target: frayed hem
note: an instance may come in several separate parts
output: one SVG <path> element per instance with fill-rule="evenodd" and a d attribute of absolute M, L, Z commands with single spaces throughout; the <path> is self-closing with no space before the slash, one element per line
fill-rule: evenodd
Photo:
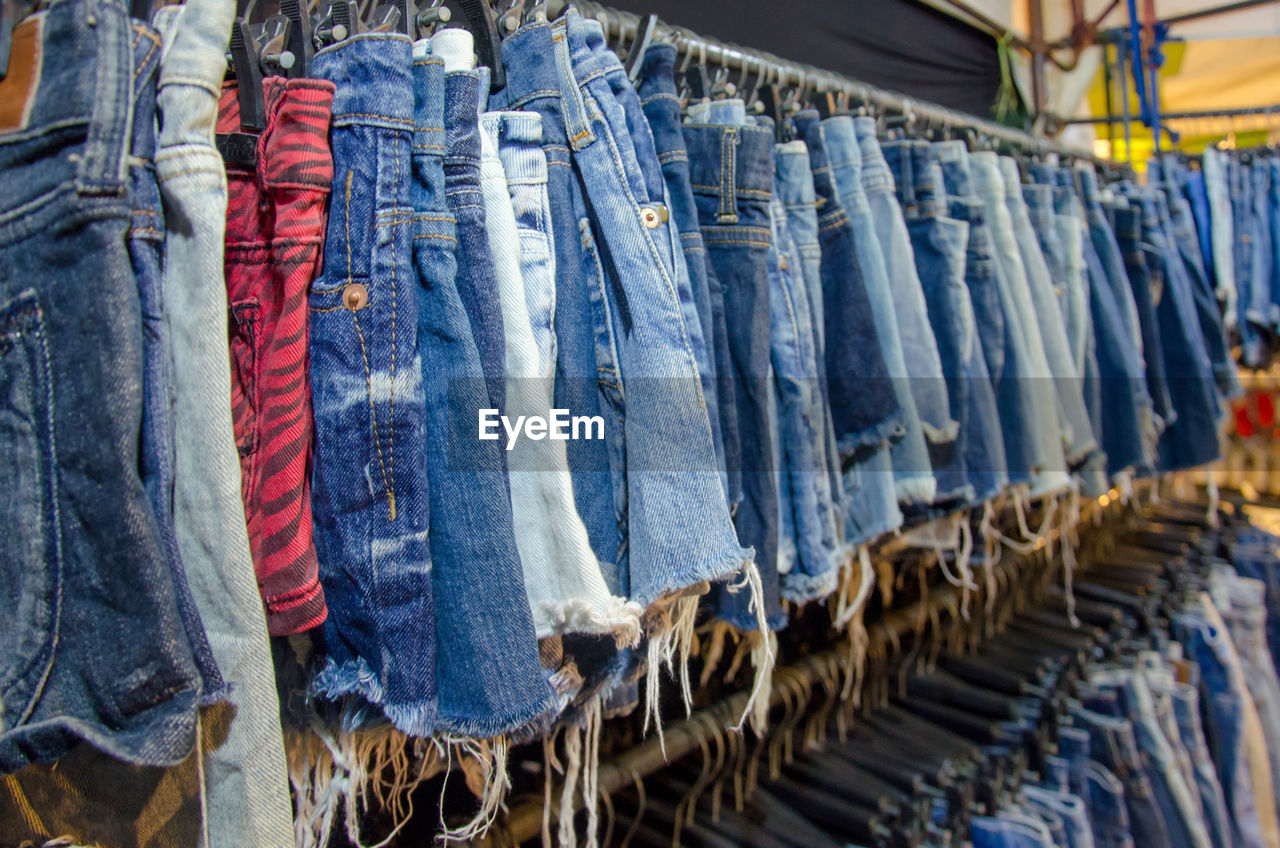
<path fill-rule="evenodd" d="M 619 647 L 631 647 L 637 645 L 641 636 L 641 622 L 643 607 L 638 603 L 614 596 L 609 596 L 602 605 L 580 598 L 570 599 L 560 603 L 544 602 L 538 606 L 538 617 L 542 622 L 538 628 L 537 636 L 541 639 L 558 635 L 577 633 L 596 635 L 612 635 Z"/>
<path fill-rule="evenodd" d="M 1066 455 L 1067 464 L 1071 468 L 1078 468 L 1086 462 L 1089 458 L 1099 447 L 1096 439 L 1091 439 L 1082 446 L 1078 445 L 1074 446 Z"/>
<path fill-rule="evenodd" d="M 727 550 L 713 557 L 704 558 L 694 567 L 683 571 L 675 578 L 668 578 L 663 582 L 646 587 L 643 591 L 633 591 L 631 600 L 647 610 L 659 599 L 682 591 L 701 582 L 717 582 L 740 572 L 746 565 L 754 564 L 755 550 L 750 547 L 741 547 L 736 543 Z"/>
<path fill-rule="evenodd" d="M 436 707 L 435 703 L 405 704 L 386 703 L 386 693 L 373 670 L 362 657 L 339 664 L 330 658 L 323 669 L 314 678 L 311 687 L 313 694 L 330 701 L 336 701 L 346 696 L 357 696 L 378 709 L 395 728 L 409 736 L 424 737 L 432 735 L 436 728 Z"/>
<path fill-rule="evenodd" d="M 900 505 L 911 505 L 921 503 L 928 503 L 934 500 L 937 489 L 936 479 L 932 474 L 898 478 L 895 473 L 894 487 L 896 499 Z"/>
<path fill-rule="evenodd" d="M 558 716 L 555 693 L 551 691 L 551 684 L 547 683 L 547 695 L 540 700 L 524 708 L 506 715 L 473 717 L 438 714 L 436 733 L 480 739 L 486 739 L 501 736 L 509 736 L 523 740 L 534 739 L 544 734 L 553 724 Z"/>
<path fill-rule="evenodd" d="M 899 511 L 895 516 L 880 522 L 868 529 L 856 528 L 856 532 L 851 532 L 849 520 L 845 519 L 846 541 L 848 545 L 855 548 L 862 545 L 871 544 L 882 536 L 899 530 L 905 523 L 905 516 Z"/>
<path fill-rule="evenodd" d="M 900 408 L 879 422 L 855 433 L 848 433 L 838 438 L 837 449 L 842 460 L 848 460 L 862 448 L 880 446 L 900 439 L 907 433 L 903 421 L 903 414 Z"/>
<path fill-rule="evenodd" d="M 816 575 L 797 573 L 782 576 L 781 590 L 782 598 L 801 605 L 815 601 L 821 601 L 830 595 L 838 588 L 840 572 L 839 567 L 833 567 L 829 571 Z"/>
<path fill-rule="evenodd" d="M 922 429 L 926 438 L 929 443 L 937 445 L 954 442 L 958 438 L 959 421 L 952 419 L 940 427 L 933 425 L 926 421 L 921 420 Z"/>

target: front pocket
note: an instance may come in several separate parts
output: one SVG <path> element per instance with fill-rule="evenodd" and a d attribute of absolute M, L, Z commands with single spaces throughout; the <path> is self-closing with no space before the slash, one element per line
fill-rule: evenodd
<path fill-rule="evenodd" d="M 43 313 L 35 291 L 27 290 L 0 307 L 0 466 L 9 475 L 0 491 L 0 526 L 5 530 L 0 546 L 0 604 L 0 659 L 0 732 L 24 723 L 37 702 L 54 655 L 61 601 L 62 557 L 54 421 L 54 401 L 51 363 Z"/>

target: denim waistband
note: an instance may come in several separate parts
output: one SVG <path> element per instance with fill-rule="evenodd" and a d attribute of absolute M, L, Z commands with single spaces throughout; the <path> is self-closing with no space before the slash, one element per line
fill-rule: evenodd
<path fill-rule="evenodd" d="M 1101 194 L 1096 173 L 1091 167 L 1084 165 L 1077 165 L 1072 174 L 1074 178 L 1077 190 L 1086 204 L 1090 205 L 1100 202 Z"/>
<path fill-rule="evenodd" d="M 853 119 L 862 159 L 862 180 L 864 189 L 869 192 L 873 190 L 893 190 L 893 178 L 876 135 L 876 120 L 868 116 L 861 116 Z"/>
<path fill-rule="evenodd" d="M 388 95 L 412 89 L 412 44 L 406 34 L 376 32 L 357 34 L 317 51 L 314 61 L 324 67 L 323 77 L 334 82 L 337 88 L 333 103 L 333 127 L 357 124 L 410 132 L 414 128 L 413 103 L 402 97 Z"/>
<path fill-rule="evenodd" d="M 936 170 L 930 154 L 930 146 L 928 142 L 916 140 L 887 141 L 882 147 L 884 156 L 895 179 L 904 214 L 908 219 L 940 217 L 944 209 L 944 194 L 938 178 L 940 171 Z"/>
<path fill-rule="evenodd" d="M 478 186 L 481 149 L 477 112 L 480 94 L 480 73 L 473 71 L 453 71 L 445 74 L 444 126 L 446 138 L 445 169 L 446 183 L 451 186 L 456 182 Z"/>
<path fill-rule="evenodd" d="M 785 206 L 807 207 L 813 210 L 816 206 L 816 195 L 813 182 L 808 148 L 803 141 L 794 140 L 776 145 L 775 151 L 778 197 Z"/>
<path fill-rule="evenodd" d="M 842 115 L 825 119 L 821 122 L 823 135 L 825 140 L 828 158 L 832 167 L 836 169 L 845 168 L 853 169 L 861 179 L 862 157 L 853 116 Z"/>
<path fill-rule="evenodd" d="M 722 223 L 732 223 L 737 213 L 737 204 L 744 202 L 767 204 L 772 197 L 774 136 L 766 128 L 752 126 L 686 125 L 685 134 L 690 160 L 690 178 L 694 194 L 718 196 L 721 200 L 720 217 Z"/>
<path fill-rule="evenodd" d="M 444 61 L 430 54 L 430 38 L 423 38 L 413 44 L 413 73 L 415 110 L 413 148 L 414 154 L 443 156 L 446 149 L 446 134 L 441 117 L 444 112 L 445 88 L 443 83 Z"/>
<path fill-rule="evenodd" d="M 968 150 L 963 141 L 952 140 L 933 143 L 930 148 L 933 159 L 940 165 L 944 179 L 945 193 L 949 196 L 964 198 L 971 198 L 976 192 L 973 183 L 972 170 L 970 166 Z"/>
<path fill-rule="evenodd" d="M 1027 206 L 1031 218 L 1038 228 L 1047 228 L 1053 226 L 1054 204 L 1054 189 L 1050 186 L 1037 183 L 1021 185 L 1023 199 Z"/>
<path fill-rule="evenodd" d="M 1005 183 L 1006 199 L 1019 203 L 1024 202 L 1021 187 L 1021 174 L 1016 161 L 1011 156 L 1000 156 L 998 160 L 1001 173 Z"/>
<path fill-rule="evenodd" d="M 127 161 L 132 110 L 123 106 L 133 101 L 133 61 L 129 18 L 121 0 L 53 0 L 46 9 L 26 19 L 19 27 L 32 29 L 40 68 L 19 124 L 7 129 L 0 141 L 0 169 L 41 160 L 41 188 L 72 184 L 79 195 L 123 198 L 127 188 Z M 68 131 L 85 134 L 77 156 L 43 156 L 41 150 L 66 150 Z M 30 186 L 19 192 L 7 187 L 3 194 L 5 209 L 26 204 Z"/>
<path fill-rule="evenodd" d="M 1004 179 L 1000 171 L 998 157 L 996 153 L 989 151 L 977 151 L 969 155 L 975 193 L 982 196 L 994 195 L 998 197 L 1005 197 Z"/>

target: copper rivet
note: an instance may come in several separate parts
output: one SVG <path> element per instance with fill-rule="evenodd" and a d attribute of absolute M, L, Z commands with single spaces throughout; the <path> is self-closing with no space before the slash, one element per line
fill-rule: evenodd
<path fill-rule="evenodd" d="M 642 220 L 646 228 L 656 228 L 661 222 L 658 212 L 651 208 L 645 208 L 641 210 Z"/>
<path fill-rule="evenodd" d="M 363 284 L 355 283 L 351 283 L 344 288 L 342 296 L 344 306 L 352 311 L 357 311 L 365 307 L 368 302 L 368 293 L 367 289 Z"/>

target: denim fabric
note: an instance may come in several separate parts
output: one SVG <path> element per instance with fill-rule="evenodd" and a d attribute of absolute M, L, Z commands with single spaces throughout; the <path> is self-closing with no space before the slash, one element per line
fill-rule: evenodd
<path fill-rule="evenodd" d="M 1097 762 L 1090 760 L 1085 764 L 1084 771 L 1086 798 L 1095 845 L 1099 848 L 1133 848 L 1135 841 L 1131 833 L 1128 814 L 1125 803 L 1124 786 L 1114 774 Z"/>
<path fill-rule="evenodd" d="M 1115 236 L 1123 254 L 1136 307 L 1145 350 L 1146 384 L 1153 403 L 1152 411 L 1157 417 L 1157 425 L 1162 431 L 1172 425 L 1177 419 L 1166 378 L 1164 353 L 1154 305 L 1163 289 L 1163 258 L 1154 247 L 1143 244 L 1142 209 L 1133 207 L 1115 210 Z"/>
<path fill-rule="evenodd" d="M 370 33 L 346 39 L 317 53 L 314 73 L 336 85 L 331 140 L 334 158 L 333 190 L 322 273 L 312 282 L 310 368 L 316 438 L 312 488 L 317 552 L 331 613 L 326 630 L 329 660 L 314 684 L 329 699 L 355 692 L 377 706 L 403 731 L 415 737 L 432 733 L 435 707 L 435 653 L 429 499 L 426 462 L 426 405 L 416 331 L 420 302 L 412 265 L 412 149 L 414 118 L 412 50 L 408 36 Z"/>
<path fill-rule="evenodd" d="M 0 163 L 6 174 L 0 202 L 0 395 L 8 429 L 0 465 L 11 470 L 0 516 L 4 519 L 2 629 L 0 644 L 0 774 L 62 755 L 81 739 L 131 764 L 175 764 L 189 753 L 195 740 L 200 681 L 180 615 L 169 558 L 139 474 L 139 439 L 143 410 L 143 353 L 138 289 L 125 242 L 131 216 L 126 161 L 131 152 L 135 30 L 122 3 L 57 0 L 15 30 L 15 51 L 31 42 L 41 71 L 20 125 L 0 139 Z M 92 281 L 94 298 L 85 298 L 85 282 Z"/>
<path fill-rule="evenodd" d="M 1120 318 L 1127 336 L 1136 347 L 1140 358 L 1144 353 L 1141 347 L 1141 335 L 1138 327 L 1136 306 L 1125 275 L 1123 259 L 1113 231 L 1113 224 L 1103 209 L 1101 191 L 1099 187 L 1096 174 L 1091 165 L 1077 165 L 1075 176 L 1089 226 L 1091 240 L 1105 273 L 1120 314 Z"/>
<path fill-rule="evenodd" d="M 1017 820 L 1001 817 L 975 816 L 969 822 L 971 840 L 974 848 L 1056 848 L 1047 827 L 1040 823 L 1029 821 L 1023 818 Z"/>
<path fill-rule="evenodd" d="M 969 502 L 975 493 L 966 476 L 965 456 L 971 433 L 970 402 L 973 360 L 977 352 L 977 338 L 965 280 L 966 258 L 969 235 L 967 223 L 943 216 L 946 199 L 939 165 L 931 161 L 929 144 L 922 141 L 887 142 L 882 149 L 894 179 L 898 198 L 906 221 L 934 335 L 947 384 L 949 409 L 958 426 L 956 439 L 947 452 L 932 450 L 931 460 L 937 482 L 936 501 Z"/>
<path fill-rule="evenodd" d="M 1077 170 L 1074 175 L 1082 213 L 1089 236 L 1084 242 L 1085 263 L 1088 275 L 1091 320 L 1093 326 L 1097 369 L 1096 392 L 1086 384 L 1086 394 L 1096 394 L 1099 401 L 1094 431 L 1100 430 L 1108 474 L 1114 474 L 1124 469 L 1146 467 L 1150 461 L 1147 446 L 1153 436 L 1152 403 L 1145 379 L 1145 364 L 1127 327 L 1108 274 L 1096 246 L 1099 242 L 1110 243 L 1115 239 L 1097 198 L 1087 203 L 1089 184 L 1096 190 L 1095 176 L 1091 171 Z"/>
<path fill-rule="evenodd" d="M 1035 264 L 1036 246 L 1028 243 L 1024 252 L 1032 257 L 1028 277 L 1031 293 L 1064 418 L 1064 449 L 1068 464 L 1074 468 L 1098 447 L 1083 395 L 1083 383 L 1073 355 L 1067 331 L 1068 300 L 1073 282 L 1078 282 L 1079 276 L 1073 278 L 1055 223 L 1053 188 L 1037 185 L 1024 185 L 1022 189 L 1028 222 L 1036 237 L 1044 274 L 1030 272 Z M 1071 436 L 1066 438 L 1068 428 Z"/>
<path fill-rule="evenodd" d="M 803 110 L 794 117 L 795 130 L 808 149 L 816 195 L 821 264 L 825 356 L 829 402 L 838 448 L 842 459 L 863 446 L 878 445 L 901 430 L 901 416 L 880 344 L 863 273 L 854 248 L 854 228 L 848 215 L 840 205 L 822 137 L 822 128 L 817 111 Z"/>
<path fill-rule="evenodd" d="M 154 165 L 156 150 L 156 87 L 161 55 L 161 39 L 157 32 L 144 23 L 133 24 L 133 108 L 129 187 L 132 209 L 131 224 L 126 238 L 137 287 L 142 323 L 142 368 L 143 410 L 140 440 L 140 471 L 167 556 L 182 623 L 202 681 L 202 697 L 209 704 L 226 696 L 224 683 L 205 633 L 198 607 L 193 599 L 175 534 L 173 510 L 173 445 L 171 343 L 162 277 L 164 229 L 160 226 L 163 216 Z"/>
<path fill-rule="evenodd" d="M 780 198 L 780 190 L 775 171 L 775 192 L 770 204 L 770 217 L 779 274 L 789 298 L 787 302 L 794 308 L 796 347 L 809 381 L 807 416 L 813 431 L 810 463 L 800 468 L 810 473 L 808 478 L 813 489 L 817 523 L 815 541 L 820 541 L 828 556 L 836 556 L 840 531 L 838 525 L 844 494 L 833 474 L 839 474 L 838 461 L 834 448 L 834 434 L 823 391 L 825 371 L 817 349 L 816 329 L 813 324 L 813 308 L 802 273 L 802 261 L 789 227 L 787 211 Z M 781 145 L 775 148 L 775 162 L 780 156 Z M 771 321 L 775 320 L 771 304 Z"/>
<path fill-rule="evenodd" d="M 1123 794 L 1132 833 L 1141 834 L 1142 846 L 1172 846 L 1169 828 L 1156 798 L 1151 780 L 1144 766 L 1145 760 L 1137 743 L 1133 726 L 1125 719 L 1077 707 L 1072 709 L 1073 719 L 1090 734 L 1090 754 L 1124 784 Z"/>
<path fill-rule="evenodd" d="M 985 230 L 981 201 L 965 201 L 959 198 L 951 198 L 950 212 L 952 218 L 969 224 L 964 281 L 966 288 L 962 311 L 968 315 L 965 320 L 971 331 L 970 352 L 965 372 L 969 387 L 968 436 L 964 442 L 964 461 L 967 484 L 972 488 L 975 501 L 987 500 L 1000 493 L 1010 482 L 1007 466 L 1007 456 L 996 395 L 991 381 L 984 349 L 980 336 L 984 328 L 978 324 L 973 304 L 973 292 L 985 292 L 994 288 L 994 263 L 989 236 Z"/>
<path fill-rule="evenodd" d="M 722 287 L 733 369 L 733 401 L 737 407 L 744 498 L 734 518 L 740 540 L 755 548 L 765 594 L 765 612 L 771 623 L 785 621 L 778 602 L 780 588 L 777 570 L 778 504 L 777 482 L 773 473 L 771 435 L 777 423 L 770 419 L 770 284 L 767 259 L 773 249 L 770 211 L 773 177 L 773 135 L 767 128 L 729 124 L 685 124 L 684 133 L 691 163 L 691 177 L 703 237 L 713 270 Z M 716 587 L 717 616 L 743 629 L 757 627 L 745 593 L 731 593 L 724 587 Z"/>
<path fill-rule="evenodd" d="M 1274 305 L 1273 292 L 1273 279 L 1275 272 L 1275 256 L 1273 252 L 1270 210 L 1271 170 L 1268 161 L 1262 157 L 1256 157 L 1247 166 L 1252 182 L 1252 214 L 1253 226 L 1251 246 L 1252 252 L 1250 293 L 1248 315 L 1261 327 L 1274 330 L 1280 317 L 1280 306 Z"/>
<path fill-rule="evenodd" d="M 584 523 L 611 594 L 626 596 L 629 586 L 625 537 L 626 496 L 625 463 L 622 429 L 625 406 L 618 358 L 599 272 L 597 243 L 578 179 L 574 172 L 561 103 L 561 78 L 555 57 L 550 25 L 529 26 L 512 35 L 503 53 L 509 85 L 491 100 L 490 108 L 508 108 L 539 113 L 542 120 L 542 144 L 547 162 L 547 187 L 555 267 L 554 333 L 556 342 L 554 406 L 571 410 L 574 415 L 605 417 L 605 440 L 571 439 L 566 445 L 577 510 Z"/>
<path fill-rule="evenodd" d="M 999 277 L 999 267 L 984 204 L 977 195 L 968 153 L 962 142 L 943 142 L 934 146 L 934 156 L 941 167 L 953 217 L 968 222 L 970 259 L 966 266 L 965 282 L 968 289 L 978 338 L 996 405 L 999 435 L 993 434 L 987 438 L 993 446 L 998 438 L 1004 452 L 1006 473 L 1009 483 L 1029 482 L 1035 464 L 1034 399 L 1030 394 L 1033 382 L 1025 377 L 1025 340 Z M 998 472 L 1001 464 L 993 460 L 991 468 Z"/>
<path fill-rule="evenodd" d="M 1253 711 L 1253 706 L 1235 684 L 1231 668 L 1233 648 L 1225 628 L 1219 629 L 1199 615 L 1189 612 L 1174 617 L 1174 632 L 1199 670 L 1200 692 L 1205 706 L 1206 736 L 1222 786 L 1231 821 L 1233 842 L 1238 846 L 1259 846 L 1267 844 L 1262 807 L 1268 808 L 1274 824 L 1274 802 L 1257 799 L 1245 734 L 1246 712 Z"/>
<path fill-rule="evenodd" d="M 826 465 L 820 462 L 820 452 L 825 444 L 823 421 L 817 415 L 813 393 L 820 391 L 810 308 L 804 284 L 791 263 L 785 210 L 776 195 L 770 205 L 771 231 L 776 247 L 769 254 L 770 295 L 770 348 L 778 408 L 779 476 L 780 508 L 779 565 L 783 596 L 800 603 L 827 595 L 835 588 L 837 573 L 835 518 Z"/>
<path fill-rule="evenodd" d="M 188 4 L 161 8 L 155 19 L 164 41 L 156 98 L 161 119 L 155 166 L 165 214 L 164 310 L 172 336 L 174 467 L 173 508 L 176 538 L 215 659 L 232 686 L 229 699 L 236 712 L 223 743 L 204 755 L 203 770 L 208 820 L 219 823 L 210 829 L 210 848 L 263 848 L 290 842 L 293 830 L 274 669 L 246 531 L 232 418 L 227 317 L 222 259 L 227 201 L 225 167 L 213 141 L 220 87 L 225 71 L 225 48 L 234 11 L 231 0 L 193 0 Z"/>
<path fill-rule="evenodd" d="M 626 642 L 638 638 L 641 609 L 609 594 L 583 524 L 575 508 L 564 440 L 523 438 L 510 444 L 508 459 L 513 525 L 538 638 L 573 632 L 616 634 Z M 522 256 L 524 248 L 499 147 L 506 146 L 511 154 L 526 151 L 535 170 L 539 160 L 545 176 L 545 157 L 541 149 L 541 118 L 536 113 L 488 112 L 481 116 L 481 180 L 489 241 L 499 287 L 506 345 L 507 405 L 510 416 L 550 416 L 553 386 L 543 367 L 528 308 Z M 540 270 L 552 272 L 546 280 L 534 281 L 532 288 L 545 291 L 553 286 L 554 270 L 549 264 L 549 252 L 544 242 Z M 547 314 L 541 323 L 549 330 L 552 315 Z M 513 169 L 513 178 L 523 180 L 526 174 Z"/>
<path fill-rule="evenodd" d="M 1187 684 L 1176 683 L 1170 686 L 1169 695 L 1177 727 L 1183 744 L 1191 758 L 1193 773 L 1201 803 L 1205 823 L 1215 848 L 1232 845 L 1230 817 L 1219 777 L 1208 749 L 1201 719 L 1199 698 L 1196 688 Z"/>
<path fill-rule="evenodd" d="M 1193 846 L 1197 848 L 1210 848 L 1211 842 L 1203 821 L 1198 799 L 1177 761 L 1175 748 L 1160 726 L 1153 697 L 1144 676 L 1126 669 L 1115 673 L 1104 673 L 1103 685 L 1116 693 L 1118 710 L 1130 721 L 1139 749 L 1144 755 L 1144 765 L 1173 846 Z M 1098 675 L 1090 678 L 1091 683 L 1097 683 Z"/>
<path fill-rule="evenodd" d="M 827 482 L 815 477 L 815 485 L 830 489 L 833 502 L 842 502 L 843 482 L 840 472 L 840 453 L 837 445 L 829 401 L 829 385 L 825 352 L 824 297 L 822 286 L 822 247 L 819 238 L 816 189 L 808 149 L 803 141 L 796 140 L 775 146 L 776 189 L 785 212 L 787 241 L 778 246 L 789 253 L 794 275 L 802 283 L 808 300 L 811 323 L 809 334 L 811 338 L 818 389 L 814 394 L 814 416 L 824 430 L 824 437 L 815 447 L 816 459 L 830 469 L 831 477 Z"/>
<path fill-rule="evenodd" d="M 871 210 L 887 271 L 893 283 L 894 308 L 905 361 L 918 414 L 928 445 L 943 446 L 957 438 L 958 425 L 951 415 L 938 347 L 929 322 L 928 311 L 908 232 L 897 197 L 893 178 L 876 137 L 876 119 L 864 116 L 853 119 L 862 158 L 862 183 Z M 902 442 L 894 446 L 894 467 L 920 472 L 926 468 L 916 456 L 900 456 Z M 933 500 L 937 489 L 921 478 L 918 497 L 904 501 L 901 496 L 908 493 L 898 489 L 902 503 L 927 503 Z"/>
<path fill-rule="evenodd" d="M 1270 174 L 1267 213 L 1268 234 L 1271 250 L 1271 311 L 1273 322 L 1273 329 L 1280 328 L 1280 159 L 1273 155 L 1266 159 Z"/>
<path fill-rule="evenodd" d="M 1143 215 L 1143 240 L 1152 252 L 1150 259 L 1162 266 L 1163 290 L 1156 312 L 1176 422 L 1163 433 L 1160 445 L 1160 463 L 1164 469 L 1179 470 L 1211 462 L 1220 455 L 1217 428 L 1218 402 L 1212 368 L 1199 322 L 1186 268 L 1169 236 L 1168 214 L 1162 194 L 1147 192 L 1140 199 Z"/>
<path fill-rule="evenodd" d="M 494 262 L 486 234 L 486 219 L 480 184 L 480 140 L 478 118 L 482 94 L 481 81 L 486 72 L 475 70 L 470 34 L 466 29 L 443 29 L 432 39 L 432 54 L 446 63 L 444 123 L 446 150 L 444 164 L 448 210 L 456 220 L 456 284 L 471 325 L 472 335 L 480 355 L 490 408 L 505 412 L 505 338 Z M 507 434 L 500 432 L 498 442 L 505 448 Z"/>
<path fill-rule="evenodd" d="M 464 190 L 474 196 L 480 192 L 478 184 L 466 182 L 466 174 L 445 178 L 446 135 L 444 131 L 446 80 L 444 61 L 431 55 L 431 41 L 423 40 L 413 45 L 414 127 L 412 154 L 413 266 L 420 286 L 417 337 L 426 407 L 432 589 L 436 603 L 437 730 L 485 737 L 526 727 L 550 712 L 554 701 L 541 666 L 531 612 L 523 585 L 499 443 L 476 440 L 476 410 L 490 405 L 479 353 L 456 281 L 457 223 L 449 211 L 447 194 Z"/>
<path fill-rule="evenodd" d="M 892 483 L 902 502 L 914 502 L 936 490 L 928 457 L 928 447 L 911 387 L 911 371 L 908 367 L 894 309 L 894 294 L 871 207 L 863 186 L 861 152 L 853 117 L 839 116 L 823 121 L 823 135 L 839 202 L 851 219 L 854 230 L 854 246 L 865 283 L 878 335 L 901 414 L 902 432 L 892 445 L 881 446 L 857 461 L 852 474 L 846 477 L 846 495 L 849 499 L 849 514 L 867 516 L 864 526 L 877 532 L 894 528 L 901 523 L 896 504 L 886 512 L 884 505 L 893 499 L 884 497 L 883 490 Z M 895 469 L 888 482 L 883 479 L 883 468 L 892 449 Z"/>
<path fill-rule="evenodd" d="M 1023 787 L 1021 795 L 1026 805 L 1037 810 L 1045 810 L 1051 812 L 1060 818 L 1064 826 L 1067 848 L 1094 848 L 1095 844 L 1085 803 L 1080 797 L 1066 792 L 1055 792 L 1032 786 Z"/>
<path fill-rule="evenodd" d="M 1225 573 L 1221 580 L 1216 573 L 1211 580 L 1211 590 L 1231 632 L 1249 693 L 1258 713 L 1264 737 L 1268 740 L 1280 738 L 1280 681 L 1266 641 L 1266 609 L 1264 603 L 1266 586 L 1262 581 L 1236 575 L 1229 567 L 1223 566 Z M 1274 788 L 1277 784 L 1274 776 L 1280 773 L 1280 751 L 1268 744 Z M 1213 584 L 1225 581 L 1224 603 L 1217 601 L 1218 587 Z"/>
<path fill-rule="evenodd" d="M 1265 276 L 1265 270 L 1254 268 L 1265 257 L 1258 244 L 1260 223 L 1255 216 L 1254 181 L 1250 168 L 1234 157 L 1229 157 L 1227 161 L 1230 196 L 1232 200 L 1234 270 L 1236 286 L 1236 323 L 1241 337 L 1242 361 L 1247 367 L 1260 367 L 1265 358 L 1265 348 L 1261 330 L 1266 325 L 1267 311 L 1259 312 L 1255 302 L 1256 277 L 1260 274 Z M 1266 301 L 1266 296 L 1260 296 L 1260 300 Z"/>
<path fill-rule="evenodd" d="M 691 187 L 688 153 L 681 130 L 681 105 L 675 84 L 674 69 L 677 52 L 672 44 L 654 44 L 647 49 L 640 70 L 638 89 L 642 107 L 653 136 L 658 158 L 665 178 L 672 221 L 686 266 L 706 353 L 705 361 L 699 360 L 699 374 L 709 413 L 718 466 L 726 468 L 726 444 L 731 442 L 734 455 L 738 455 L 735 404 L 720 404 L 718 374 L 731 372 L 727 329 L 724 322 L 723 294 L 710 269 L 698 222 L 697 210 Z M 727 480 L 730 505 L 741 501 L 741 475 L 735 475 Z"/>
<path fill-rule="evenodd" d="M 1059 486 L 1065 476 L 1066 467 L 1058 414 L 1058 404 L 1027 285 L 1026 272 L 1009 204 L 1011 197 L 996 156 L 988 151 L 970 155 L 974 193 L 983 203 L 986 223 L 991 234 L 996 273 L 1008 339 L 1002 368 L 992 372 L 999 398 L 1010 390 L 1004 385 L 1012 380 L 1022 385 L 1017 390 L 1023 412 L 1020 434 L 1005 433 L 1006 447 L 1018 451 L 1019 464 L 1015 465 L 1014 453 L 1009 454 L 1010 472 L 1029 470 L 1034 472 L 1031 484 L 1035 492 L 1047 492 Z M 1029 450 L 1032 463 L 1030 467 L 1021 465 L 1022 450 Z"/>
<path fill-rule="evenodd" d="M 575 172 L 583 186 L 589 220 L 597 238 L 584 253 L 596 267 L 594 295 L 608 311 L 608 322 L 592 325 L 609 332 L 622 381 L 617 390 L 626 396 L 625 479 L 625 526 L 629 575 L 628 598 L 644 605 L 697 582 L 728 577 L 749 562 L 751 553 L 737 543 L 719 473 L 706 404 L 702 395 L 675 274 L 672 240 L 663 205 L 646 199 L 650 182 L 643 175 L 660 170 L 654 163 L 638 164 L 637 149 L 627 136 L 626 117 L 594 57 L 592 43 L 603 38 L 598 23 L 592 27 L 573 11 L 554 23 L 556 37 L 535 22 L 512 36 L 508 71 L 508 108 L 521 108 L 558 90 L 561 108 L 548 104 L 565 128 Z M 774 549 L 761 550 L 762 572 L 776 570 Z M 763 513 L 776 523 L 776 499 Z M 767 273 L 761 293 L 767 298 Z"/>
<path fill-rule="evenodd" d="M 1202 157 L 1202 169 L 1209 207 L 1209 225 L 1211 253 L 1206 254 L 1206 259 L 1212 258 L 1214 273 L 1215 292 L 1224 309 L 1224 321 L 1228 330 L 1236 325 L 1236 287 L 1231 190 L 1226 155 L 1212 146 L 1207 146 Z"/>
<path fill-rule="evenodd" d="M 1242 394 L 1236 362 L 1232 357 L 1211 277 L 1211 266 L 1206 266 L 1199 242 L 1190 204 L 1168 185 L 1164 192 L 1170 217 L 1165 223 L 1184 266 L 1200 327 L 1211 363 L 1219 398 L 1234 398 Z"/>
<path fill-rule="evenodd" d="M 1046 307 L 1053 305 L 1052 283 L 1030 221 L 1021 189 L 1018 165 L 1009 157 L 999 157 L 997 164 L 1004 187 L 1004 205 L 1008 215 L 997 215 L 993 220 L 998 263 L 1002 255 L 1001 245 L 1010 238 L 1009 247 L 1015 246 L 1020 263 L 1005 261 L 1004 266 L 1011 284 L 1010 288 L 1024 325 L 1033 372 L 1037 377 L 1036 390 L 1046 410 L 1056 409 L 1058 427 L 1055 435 L 1052 420 L 1046 419 L 1041 441 L 1045 464 L 1032 482 L 1032 494 L 1051 493 L 1067 483 L 1067 450 L 1074 438 L 1071 427 L 1076 417 L 1084 414 L 1069 402 L 1076 390 L 1065 346 L 1064 331 L 1060 333 L 1061 325 L 1045 320 L 1054 316 Z M 1001 235 L 1005 222 L 1012 228 L 1010 236 Z M 1046 325 L 1055 332 L 1047 341 L 1044 331 Z M 1064 383 L 1057 380 L 1062 374 L 1067 378 Z"/>

